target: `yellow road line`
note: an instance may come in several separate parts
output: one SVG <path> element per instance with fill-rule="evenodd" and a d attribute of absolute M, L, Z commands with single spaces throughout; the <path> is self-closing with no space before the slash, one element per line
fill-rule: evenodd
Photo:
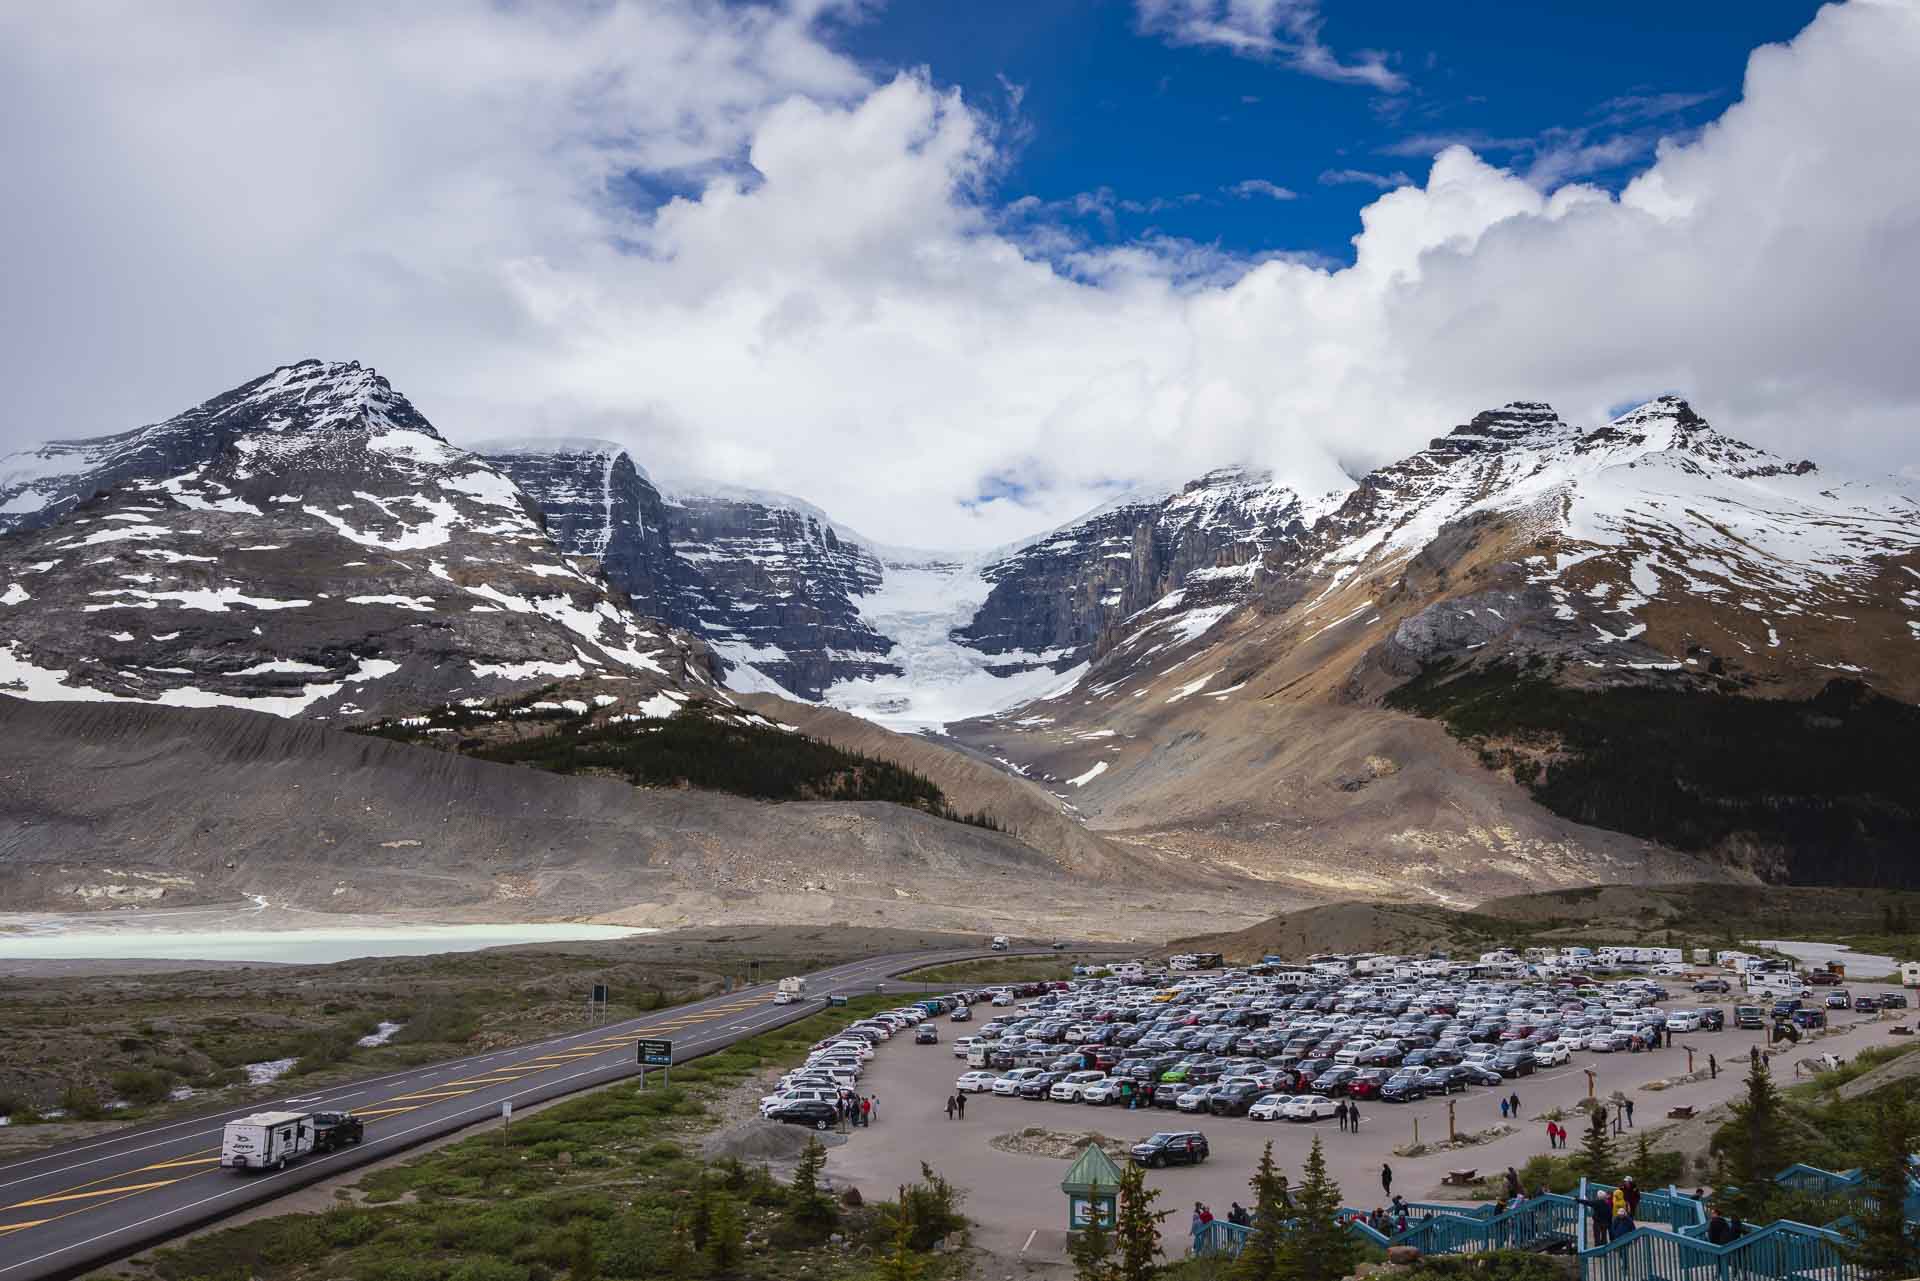
<path fill-rule="evenodd" d="M 0 1224 L 0 1234 L 34 1227 L 52 1221 L 51 1219 L 40 1219 L 16 1223 Z"/>
<path fill-rule="evenodd" d="M 181 1158 L 140 1167 L 140 1171 L 172 1169 L 196 1165 L 204 1165 L 217 1164 L 219 1160 L 218 1155 L 206 1157 L 195 1157 Z"/>
<path fill-rule="evenodd" d="M 152 1182 L 54 1195 L 21 1202 L 5 1207 L 7 1209 L 25 1208 L 104 1196 L 138 1192 L 169 1185 L 179 1179 L 165 1179 Z"/>
<path fill-rule="evenodd" d="M 416 1100 L 427 1100 L 431 1099 L 463 1096 L 475 1092 L 471 1089 L 461 1089 L 431 1092 L 425 1092 L 400 1096 L 394 1096 L 389 1102 Z"/>

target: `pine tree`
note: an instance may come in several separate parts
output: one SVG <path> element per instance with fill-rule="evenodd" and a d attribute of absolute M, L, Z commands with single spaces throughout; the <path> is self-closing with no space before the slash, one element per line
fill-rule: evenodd
<path fill-rule="evenodd" d="M 918 1281 L 926 1263 L 913 1249 L 914 1219 L 911 1200 L 903 1186 L 900 1191 L 892 1248 L 877 1261 L 877 1272 L 882 1281 Z"/>
<path fill-rule="evenodd" d="M 705 1253 L 711 1236 L 713 1221 L 713 1205 L 711 1191 L 703 1184 L 696 1190 L 688 1215 L 687 1229 L 695 1251 Z"/>
<path fill-rule="evenodd" d="M 685 1281 L 694 1276 L 698 1256 L 692 1242 L 691 1224 L 688 1217 L 684 1216 L 675 1222 L 669 1236 L 664 1262 L 665 1274 L 676 1281 Z"/>
<path fill-rule="evenodd" d="M 796 1233 L 806 1240 L 816 1242 L 825 1238 L 838 1223 L 838 1211 L 832 1200 L 820 1186 L 820 1176 L 825 1160 L 825 1150 L 817 1139 L 809 1137 L 808 1145 L 796 1166 L 786 1198 L 786 1218 Z"/>
<path fill-rule="evenodd" d="M 1250 1183 L 1254 1196 L 1252 1230 L 1229 1271 L 1229 1281 L 1277 1281 L 1283 1275 L 1284 1251 L 1288 1239 L 1289 1225 L 1282 1198 L 1282 1177 L 1278 1173 L 1273 1160 L 1272 1143 L 1268 1142 Z"/>
<path fill-rule="evenodd" d="M 1731 1106 L 1732 1118 L 1714 1138 L 1714 1147 L 1719 1157 L 1718 1183 L 1738 1189 L 1730 1199 L 1736 1207 L 1751 1215 L 1762 1209 L 1773 1176 L 1787 1165 L 1782 1122 L 1782 1104 L 1764 1057 L 1756 1055 L 1750 1060 L 1746 1097 Z"/>
<path fill-rule="evenodd" d="M 1159 1240 L 1159 1225 L 1171 1212 L 1154 1210 L 1151 1205 L 1159 1196 L 1158 1190 L 1145 1187 L 1143 1170 L 1130 1164 L 1123 1172 L 1119 1190 L 1115 1237 L 1116 1259 L 1111 1273 L 1112 1281 L 1154 1281 L 1162 1266 L 1156 1261 L 1161 1252 Z"/>
<path fill-rule="evenodd" d="M 1328 1173 L 1320 1139 L 1316 1136 L 1303 1167 L 1303 1177 L 1295 1196 L 1296 1209 L 1282 1250 L 1279 1276 L 1285 1281 L 1336 1281 L 1349 1275 L 1359 1260 L 1359 1244 L 1339 1221 L 1341 1190 Z"/>
<path fill-rule="evenodd" d="M 1610 1131 L 1600 1109 L 1595 1109 L 1590 1114 L 1589 1126 L 1583 1137 L 1582 1148 L 1573 1160 L 1574 1169 L 1590 1180 L 1605 1183 L 1613 1183 L 1617 1176 L 1617 1162 Z"/>
<path fill-rule="evenodd" d="M 1074 1266 L 1076 1281 L 1113 1281 L 1115 1241 L 1113 1230 L 1104 1220 L 1096 1204 L 1091 1207 L 1086 1225 L 1070 1235 L 1066 1252 Z"/>
<path fill-rule="evenodd" d="M 1653 1167 L 1653 1154 L 1649 1135 L 1642 1130 L 1636 1137 L 1633 1161 L 1633 1170 L 1639 1179 L 1646 1179 Z"/>
<path fill-rule="evenodd" d="M 737 1269 L 744 1255 L 744 1227 L 740 1213 L 731 1196 L 720 1195 L 713 1198 L 711 1213 L 711 1224 L 705 1251 L 711 1270 L 718 1275 L 729 1275 Z"/>
<path fill-rule="evenodd" d="M 1865 1195 L 1854 1215 L 1853 1241 L 1848 1252 L 1852 1261 L 1876 1277 L 1901 1278 L 1920 1275 L 1920 1235 L 1906 1223 L 1905 1208 L 1908 1186 L 1910 1156 L 1920 1139 L 1920 1121 L 1907 1099 L 1887 1101 L 1879 1109 L 1863 1173 Z"/>

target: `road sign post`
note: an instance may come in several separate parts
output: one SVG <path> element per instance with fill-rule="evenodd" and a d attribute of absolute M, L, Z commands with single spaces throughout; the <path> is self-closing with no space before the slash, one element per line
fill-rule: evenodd
<path fill-rule="evenodd" d="M 592 1022 L 597 1015 L 602 1022 L 608 1012 L 607 1008 L 610 1000 L 610 987 L 603 983 L 593 983 L 589 1003 L 589 1017 Z"/>
<path fill-rule="evenodd" d="M 670 1085 L 670 1070 L 673 1059 L 672 1041 L 668 1039 L 641 1038 L 637 1040 L 637 1059 L 642 1068 L 644 1082 L 644 1068 L 651 1066 L 657 1066 L 665 1069 L 665 1082 Z"/>

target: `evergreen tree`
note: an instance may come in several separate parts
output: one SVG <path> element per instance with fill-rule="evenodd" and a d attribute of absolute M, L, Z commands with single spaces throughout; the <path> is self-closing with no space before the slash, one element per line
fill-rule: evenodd
<path fill-rule="evenodd" d="M 1290 1227 L 1282 1196 L 1282 1177 L 1278 1173 L 1273 1160 L 1272 1144 L 1269 1140 L 1250 1183 L 1254 1196 L 1252 1231 L 1229 1272 L 1229 1281 L 1280 1281 L 1286 1261 L 1284 1253 Z"/>
<path fill-rule="evenodd" d="M 1329 1176 L 1320 1139 L 1316 1136 L 1303 1167 L 1303 1177 L 1295 1196 L 1296 1208 L 1281 1255 L 1282 1281 L 1336 1281 L 1349 1275 L 1359 1260 L 1359 1243 L 1339 1221 L 1341 1189 Z"/>
<path fill-rule="evenodd" d="M 721 1195 L 713 1198 L 710 1219 L 710 1228 L 705 1251 L 711 1270 L 716 1274 L 724 1276 L 733 1273 L 738 1267 L 744 1255 L 744 1226 L 739 1210 L 730 1196 Z"/>
<path fill-rule="evenodd" d="M 1638 1179 L 1645 1180 L 1653 1168 L 1654 1160 L 1649 1135 L 1643 1131 L 1636 1136 L 1632 1170 Z"/>
<path fill-rule="evenodd" d="M 1144 1185 L 1144 1171 L 1130 1164 L 1123 1172 L 1119 1190 L 1115 1238 L 1116 1259 L 1111 1274 L 1112 1281 L 1153 1281 L 1163 1268 L 1157 1261 L 1160 1254 L 1159 1225 L 1171 1212 L 1153 1210 L 1152 1205 L 1160 1193 Z"/>
<path fill-rule="evenodd" d="M 926 1262 L 915 1252 L 913 1243 L 915 1223 L 911 1200 L 908 1196 L 906 1187 L 901 1187 L 892 1245 L 888 1253 L 880 1257 L 877 1264 L 877 1271 L 882 1281 L 918 1281 Z"/>
<path fill-rule="evenodd" d="M 1590 1113 L 1589 1125 L 1583 1137 L 1582 1148 L 1573 1160 L 1575 1170 L 1590 1180 L 1611 1184 L 1617 1179 L 1617 1161 L 1608 1124 L 1599 1108 Z"/>
<path fill-rule="evenodd" d="M 1737 1189 L 1730 1199 L 1743 1213 L 1754 1214 L 1762 1209 L 1773 1176 L 1788 1164 L 1783 1136 L 1782 1104 L 1764 1057 L 1756 1055 L 1750 1060 L 1746 1097 L 1732 1104 L 1730 1121 L 1715 1135 L 1714 1145 L 1719 1161 L 1718 1183 Z"/>
<path fill-rule="evenodd" d="M 703 1254 L 706 1250 L 711 1236 L 713 1221 L 713 1204 L 711 1191 L 703 1182 L 696 1190 L 689 1210 L 687 1226 L 694 1250 Z"/>
<path fill-rule="evenodd" d="M 1910 1157 L 1920 1139 L 1920 1121 L 1908 1100 L 1898 1099 L 1881 1104 L 1863 1170 L 1865 1195 L 1854 1214 L 1853 1243 L 1849 1251 L 1852 1261 L 1876 1277 L 1902 1278 L 1920 1275 L 1920 1235 L 1905 1219 Z"/>
<path fill-rule="evenodd" d="M 1086 1226 L 1070 1235 L 1067 1251 L 1075 1270 L 1076 1281 L 1113 1281 L 1115 1240 L 1113 1230 L 1103 1219 L 1096 1206 L 1092 1207 Z"/>
<path fill-rule="evenodd" d="M 820 1185 L 820 1176 L 825 1160 L 825 1150 L 816 1138 L 811 1138 L 796 1167 L 786 1198 L 786 1219 L 797 1235 L 806 1240 L 817 1243 L 831 1233 L 838 1221 L 837 1207 Z"/>

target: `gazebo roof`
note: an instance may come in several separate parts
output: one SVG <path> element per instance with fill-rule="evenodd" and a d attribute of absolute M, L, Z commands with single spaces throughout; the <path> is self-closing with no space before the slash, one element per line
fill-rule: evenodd
<path fill-rule="evenodd" d="M 1118 1167 L 1099 1145 L 1090 1143 L 1069 1169 L 1060 1186 L 1063 1192 L 1090 1194 L 1096 1186 L 1118 1187 L 1122 1176 Z"/>

